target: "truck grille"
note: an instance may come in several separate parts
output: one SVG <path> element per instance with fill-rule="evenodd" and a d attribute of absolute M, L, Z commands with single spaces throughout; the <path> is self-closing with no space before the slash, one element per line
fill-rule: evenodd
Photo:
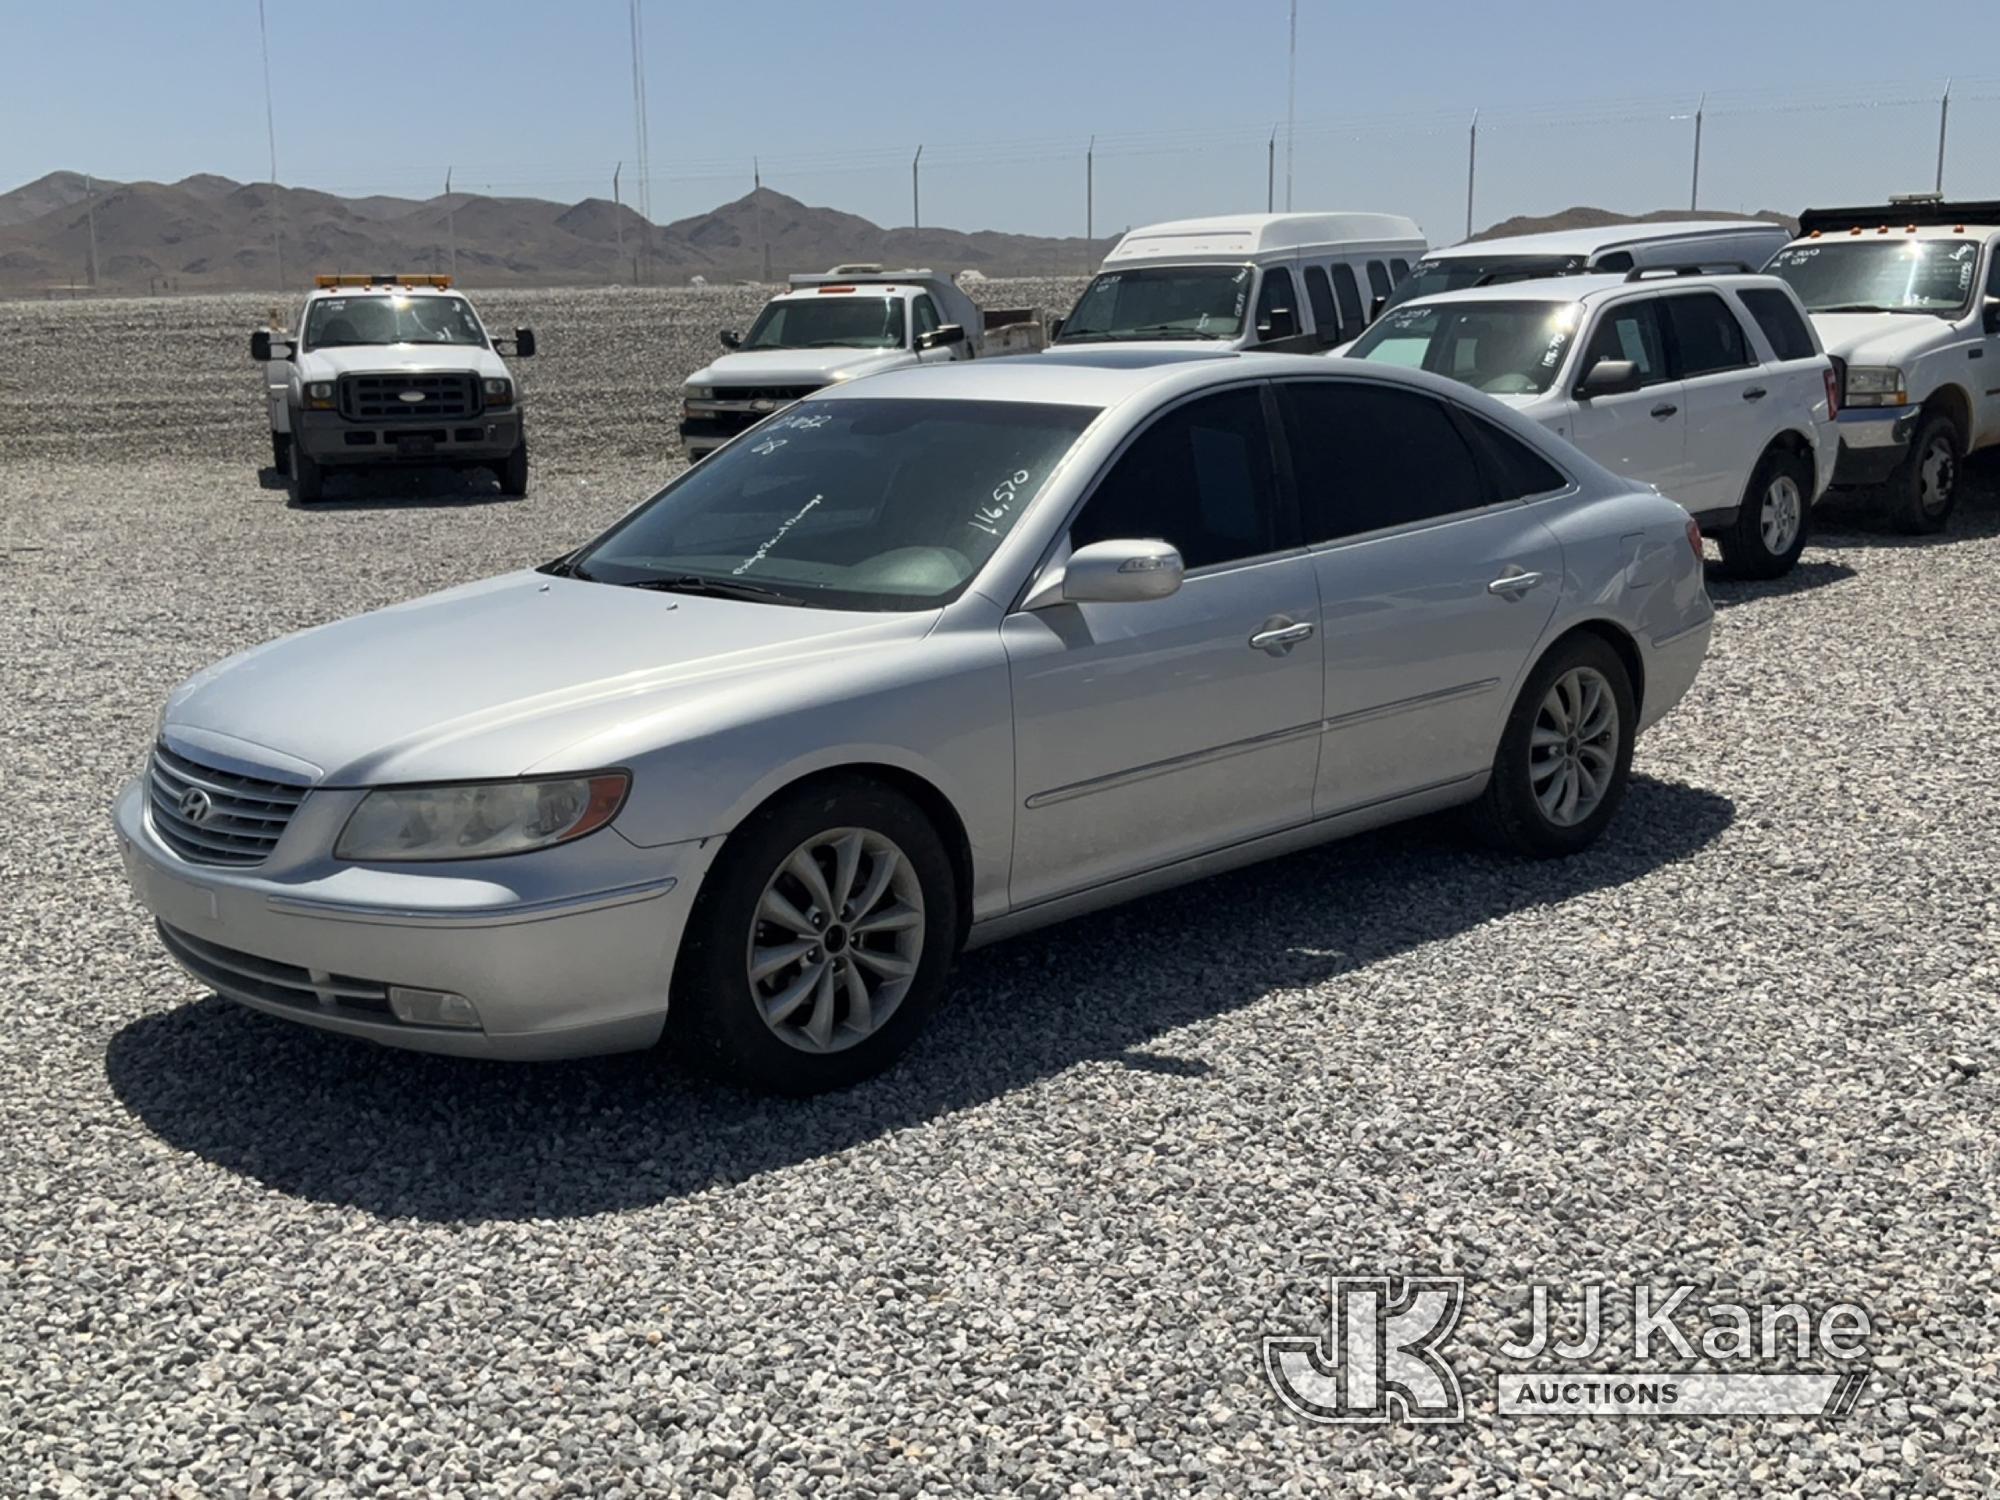
<path fill-rule="evenodd" d="M 235 866 L 256 865 L 267 857 L 305 796 L 308 788 L 244 776 L 196 762 L 160 744 L 153 751 L 148 779 L 149 803 L 154 832 L 176 853 L 190 862 Z"/>
<path fill-rule="evenodd" d="M 182 967 L 221 994 L 377 1022 L 395 1022 L 385 984 L 351 976 L 313 970 L 240 952 L 159 922 L 158 929 L 165 946 Z"/>
<path fill-rule="evenodd" d="M 717 387 L 714 400 L 735 402 L 770 402 L 777 406 L 789 405 L 810 395 L 822 387 L 811 385 L 798 386 L 746 387 Z"/>
<path fill-rule="evenodd" d="M 346 419 L 359 422 L 446 421 L 474 416 L 479 412 L 478 385 L 471 374 L 391 374 L 352 374 L 341 377 L 339 388 L 339 410 Z M 407 393 L 422 399 L 404 399 Z"/>

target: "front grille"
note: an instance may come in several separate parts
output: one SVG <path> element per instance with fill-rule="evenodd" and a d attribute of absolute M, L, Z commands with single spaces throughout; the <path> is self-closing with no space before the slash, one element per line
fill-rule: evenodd
<path fill-rule="evenodd" d="M 183 967 L 221 994 L 370 1021 L 395 1021 L 385 984 L 351 976 L 310 969 L 237 951 L 162 923 L 157 924 L 163 942 Z"/>
<path fill-rule="evenodd" d="M 822 387 L 811 385 L 793 386 L 747 387 L 716 387 L 713 399 L 721 401 L 744 402 L 768 401 L 780 406 L 791 404 L 811 394 Z"/>
<path fill-rule="evenodd" d="M 307 787 L 249 777 L 196 762 L 160 744 L 153 751 L 148 780 L 152 826 L 158 837 L 185 860 L 212 865 L 246 866 L 260 863 L 275 845 L 306 794 Z"/>
<path fill-rule="evenodd" d="M 460 420 L 479 414 L 478 384 L 470 373 L 444 374 L 352 374 L 341 377 L 339 388 L 339 410 L 350 421 L 380 422 Z M 405 393 L 413 393 L 423 399 L 405 400 Z"/>

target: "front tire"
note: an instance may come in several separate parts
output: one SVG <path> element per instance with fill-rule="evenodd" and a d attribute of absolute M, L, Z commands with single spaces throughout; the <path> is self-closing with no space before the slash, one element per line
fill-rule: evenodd
<path fill-rule="evenodd" d="M 1957 504 L 1964 448 L 1955 424 L 1941 412 L 1931 412 L 1921 419 L 1906 462 L 1889 483 L 1890 518 L 1899 530 L 1911 534 L 1928 534 L 1943 530 Z"/>
<path fill-rule="evenodd" d="M 496 470 L 502 495 L 513 498 L 522 498 L 527 495 L 529 480 L 527 445 L 523 434 L 513 449 Z"/>
<path fill-rule="evenodd" d="M 272 467 L 279 474 L 289 473 L 292 438 L 290 434 L 272 431 L 271 438 L 273 462 Z"/>
<path fill-rule="evenodd" d="M 1638 714 L 1629 674 L 1617 651 L 1600 636 L 1584 631 L 1558 642 L 1536 665 L 1522 687 L 1505 726 L 1481 809 L 1488 833 L 1499 845 L 1529 857 L 1548 858 L 1576 854 L 1594 843 L 1615 814 L 1627 787 Z"/>
<path fill-rule="evenodd" d="M 302 445 L 294 441 L 290 447 L 291 498 L 295 503 L 303 505 L 319 502 L 323 495 L 325 472 L 322 466 L 305 451 Z"/>
<path fill-rule="evenodd" d="M 690 916 L 673 977 L 669 1025 L 701 1064 L 728 1080 L 771 1092 L 800 1096 L 848 1086 L 881 1070 L 909 1045 L 941 998 L 957 937 L 959 896 L 950 860 L 938 832 L 918 807 L 887 787 L 859 777 L 837 776 L 810 782 L 759 810 L 728 838 Z"/>
<path fill-rule="evenodd" d="M 1809 508 L 1815 476 L 1811 462 L 1794 453 L 1775 448 L 1767 452 L 1756 467 L 1734 521 L 1718 534 L 1724 569 L 1735 577 L 1765 579 L 1780 577 L 1795 566 L 1807 539 Z"/>

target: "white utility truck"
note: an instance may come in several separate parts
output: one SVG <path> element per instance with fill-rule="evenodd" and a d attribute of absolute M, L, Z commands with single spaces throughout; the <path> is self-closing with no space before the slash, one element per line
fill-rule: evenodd
<path fill-rule="evenodd" d="M 1404 216 L 1377 213 L 1340 212 L 1238 215 L 1163 223 L 1127 231 L 1071 311 L 1053 330 L 1057 347 L 1111 343 L 1199 342 L 1237 348 L 1318 352 L 1356 339 L 1427 247 L 1420 227 Z"/>
<path fill-rule="evenodd" d="M 506 495 L 526 494 L 528 457 L 518 389 L 502 353 L 525 359 L 536 352 L 533 330 L 517 328 L 511 339 L 492 338 L 447 275 L 318 275 L 292 334 L 276 328 L 252 333 L 250 357 L 264 366 L 274 466 L 288 475 L 293 498 L 301 504 L 320 500 L 325 476 L 332 470 L 402 464 L 492 470 Z"/>
<path fill-rule="evenodd" d="M 823 274 L 793 274 L 786 292 L 768 302 L 746 334 L 724 328 L 717 336 L 728 353 L 690 376 L 684 386 L 680 435 L 690 462 L 701 459 L 772 413 L 825 386 L 899 367 L 1037 350 L 1043 343 L 1041 316 L 1036 308 L 982 310 L 950 277 L 925 269 L 885 271 L 878 265 L 840 265 Z"/>
<path fill-rule="evenodd" d="M 1835 486 L 1874 489 L 1892 523 L 1908 532 L 1931 532 L 1943 528 L 1958 500 L 1962 459 L 1970 451 L 2000 445 L 2000 201 L 1948 202 L 1934 195 L 1912 195 L 1884 205 L 1807 211 L 1801 216 L 1799 236 L 1777 254 L 1768 268 L 1795 289 L 1844 377 Z"/>

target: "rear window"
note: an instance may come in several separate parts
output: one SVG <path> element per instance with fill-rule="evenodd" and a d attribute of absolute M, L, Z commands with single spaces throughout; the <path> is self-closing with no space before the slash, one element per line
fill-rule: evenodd
<path fill-rule="evenodd" d="M 1783 361 L 1815 358 L 1818 352 L 1811 333 L 1793 300 L 1782 292 L 1766 288 L 1741 290 L 1738 294 L 1771 345 L 1778 360 Z"/>

